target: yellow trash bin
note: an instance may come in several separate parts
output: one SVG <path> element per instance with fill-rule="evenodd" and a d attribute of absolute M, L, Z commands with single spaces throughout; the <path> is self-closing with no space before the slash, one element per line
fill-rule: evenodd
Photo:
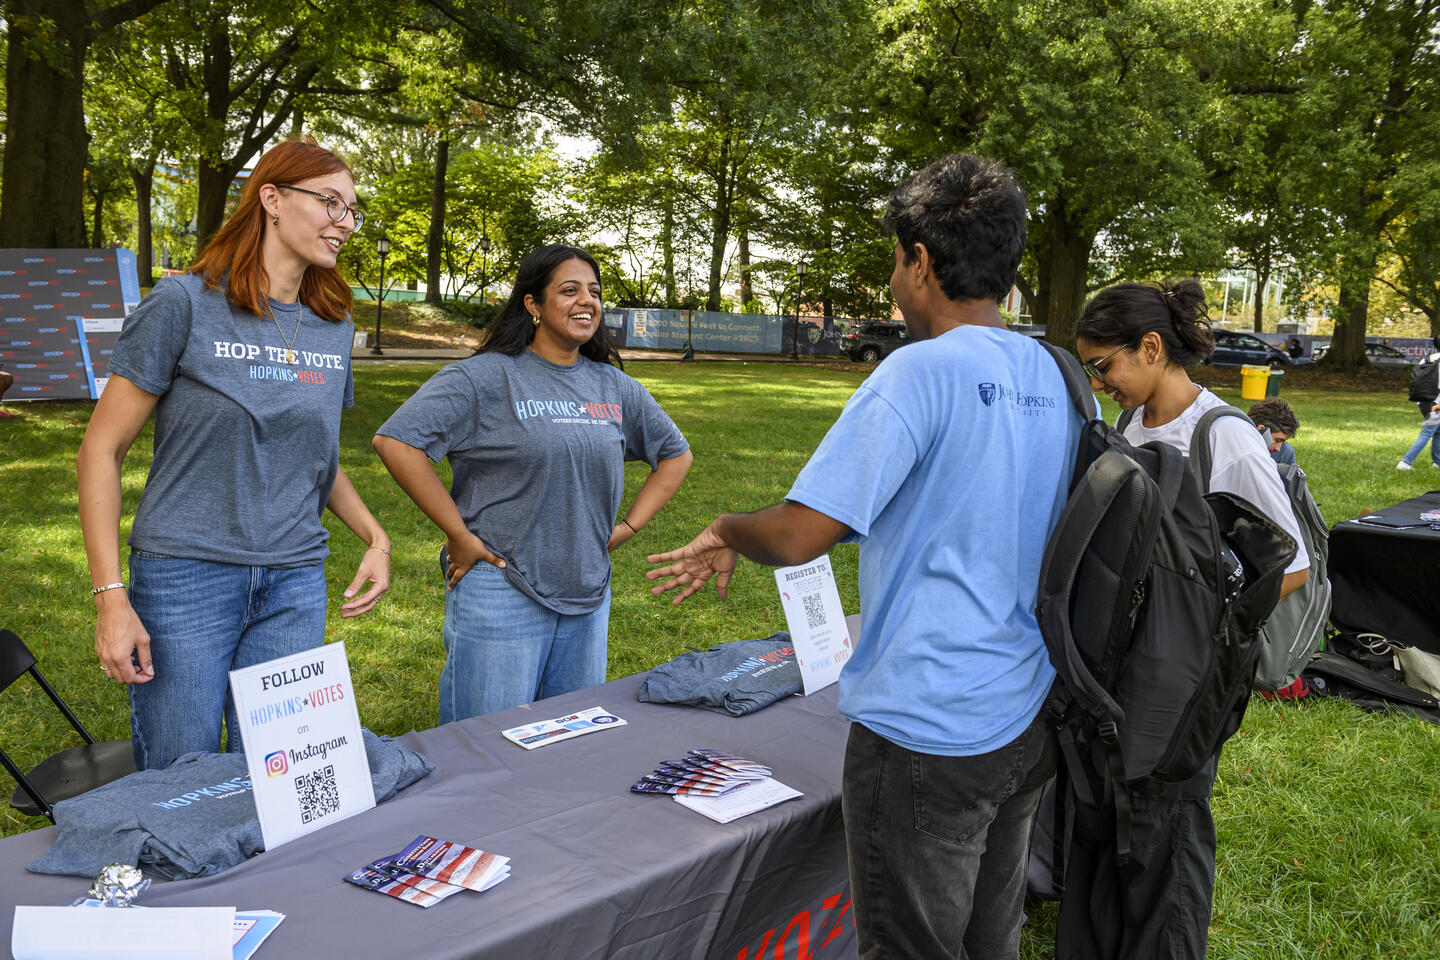
<path fill-rule="evenodd" d="M 1241 371 L 1242 381 L 1240 394 L 1243 400 L 1260 400 L 1265 398 L 1271 369 L 1267 366 L 1255 365 L 1241 365 Z"/>

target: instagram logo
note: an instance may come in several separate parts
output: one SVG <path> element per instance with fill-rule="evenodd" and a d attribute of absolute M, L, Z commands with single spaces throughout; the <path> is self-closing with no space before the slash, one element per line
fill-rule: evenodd
<path fill-rule="evenodd" d="M 265 766 L 268 776 L 272 778 L 282 776 L 288 772 L 288 763 L 284 750 L 271 753 L 265 757 Z"/>

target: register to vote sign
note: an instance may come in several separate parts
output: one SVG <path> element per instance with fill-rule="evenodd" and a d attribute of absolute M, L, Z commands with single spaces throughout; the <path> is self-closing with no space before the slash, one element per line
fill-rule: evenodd
<path fill-rule="evenodd" d="M 372 783 L 343 641 L 229 673 L 264 843 L 268 849 L 375 806 Z"/>
<path fill-rule="evenodd" d="M 835 682 L 851 652 L 849 633 L 829 556 L 822 556 L 807 564 L 776 569 L 775 579 L 801 674 L 804 694 L 809 695 Z"/>

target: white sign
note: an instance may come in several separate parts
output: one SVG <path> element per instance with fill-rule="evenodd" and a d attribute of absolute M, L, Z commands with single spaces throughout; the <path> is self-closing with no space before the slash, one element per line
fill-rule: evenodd
<path fill-rule="evenodd" d="M 120 908 L 99 907 L 94 909 L 45 906 L 15 906 L 10 949 L 15 960 L 172 960 L 231 960 L 235 911 L 234 907 Z"/>
<path fill-rule="evenodd" d="M 269 849 L 374 807 L 373 788 L 343 641 L 229 673 L 265 848 Z"/>
<path fill-rule="evenodd" d="M 633 311 L 632 316 L 632 327 L 634 335 L 638 337 L 642 337 L 647 336 L 648 310 L 638 309 Z"/>
<path fill-rule="evenodd" d="M 783 610 L 801 673 L 804 695 L 810 695 L 834 683 L 851 654 L 851 641 L 829 557 L 823 556 L 807 564 L 776 569 L 775 576 Z"/>

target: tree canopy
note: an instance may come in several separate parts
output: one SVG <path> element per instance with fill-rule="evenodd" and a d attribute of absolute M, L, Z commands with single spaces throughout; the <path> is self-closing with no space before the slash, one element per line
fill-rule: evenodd
<path fill-rule="evenodd" d="M 390 275 L 428 281 L 434 298 L 494 290 L 532 245 L 562 239 L 595 249 L 612 302 L 762 310 L 821 309 L 828 315 L 888 316 L 889 246 L 876 215 L 894 182 L 948 151 L 975 150 L 1012 165 L 1028 189 L 1031 237 L 1017 285 L 1052 341 L 1068 345 L 1084 299 L 1107 282 L 1248 267 L 1261 281 L 1283 269 L 1293 286 L 1335 289 L 1333 364 L 1361 365 L 1372 289 L 1425 315 L 1440 334 L 1440 153 L 1439 0 L 1357 0 L 1279 5 L 1242 0 L 806 0 L 782 6 L 753 0 L 580 0 L 560 7 L 541 0 L 426 0 L 285 5 L 271 0 L 0 0 L 6 36 L 4 167 L 0 174 L 0 231 L 8 245 L 73 246 L 128 237 L 148 271 L 152 235 L 174 256 L 206 239 L 222 220 L 235 177 L 276 139 L 311 131 L 348 158 L 376 228 L 391 236 Z M 368 286 L 378 267 L 370 242 L 347 251 L 347 266 Z"/>

